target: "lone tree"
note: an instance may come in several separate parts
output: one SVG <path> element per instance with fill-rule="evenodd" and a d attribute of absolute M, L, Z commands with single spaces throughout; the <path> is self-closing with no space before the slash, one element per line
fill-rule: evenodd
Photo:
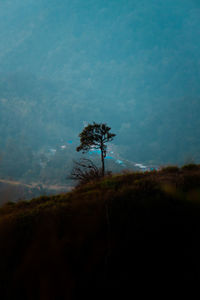
<path fill-rule="evenodd" d="M 106 156 L 107 146 L 105 143 L 112 141 L 115 136 L 115 134 L 109 132 L 111 128 L 106 125 L 108 124 L 101 124 L 103 123 L 98 124 L 94 122 L 92 123 L 94 124 L 88 124 L 79 135 L 80 139 L 80 144 L 76 149 L 78 152 L 81 151 L 84 153 L 90 150 L 91 149 L 100 149 L 101 153 L 102 172 L 102 176 L 104 176 L 105 170 L 105 165 L 104 160 Z"/>

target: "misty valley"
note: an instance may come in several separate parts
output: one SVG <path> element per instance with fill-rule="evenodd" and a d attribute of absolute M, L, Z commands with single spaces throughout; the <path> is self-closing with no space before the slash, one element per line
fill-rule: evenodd
<path fill-rule="evenodd" d="M 125 169 L 132 169 L 133 163 L 146 166 L 181 165 L 200 162 L 199 118 L 200 104 L 199 70 L 198 66 L 200 43 L 195 37 L 199 36 L 199 10 L 195 1 L 170 1 L 144 1 L 144 5 L 138 1 L 120 1 L 116 6 L 115 1 L 88 1 L 84 4 L 80 1 L 50 1 L 42 0 L 35 2 L 31 0 L 18 3 L 5 1 L 0 4 L 0 36 L 1 40 L 0 61 L 0 178 L 5 179 L 46 184 L 71 185 L 66 179 L 72 166 L 72 160 L 78 158 L 75 149 L 78 143 L 78 135 L 84 125 L 95 121 L 109 124 L 117 135 L 114 144 L 115 157 L 113 161 L 107 161 L 108 167 L 117 172 L 124 168 L 115 161 L 126 160 Z"/>
<path fill-rule="evenodd" d="M 72 182 L 66 180 L 70 173 L 73 163 L 80 156 L 75 150 L 78 143 L 78 134 L 83 126 L 89 121 L 96 117 L 97 121 L 108 120 L 116 134 L 116 139 L 111 145 L 109 157 L 106 161 L 107 167 L 114 172 L 118 172 L 124 169 L 141 169 L 139 165 L 158 167 L 170 164 L 182 165 L 193 162 L 199 162 L 199 150 L 200 144 L 198 136 L 199 120 L 198 114 L 200 102 L 198 98 L 192 101 L 185 101 L 178 99 L 169 105 L 170 100 L 162 111 L 163 103 L 155 105 L 153 100 L 145 104 L 146 117 L 139 121 L 137 115 L 139 103 L 133 107 L 133 115 L 130 114 L 130 108 L 123 100 L 119 107 L 110 101 L 106 105 L 102 105 L 101 100 L 95 102 L 94 97 L 90 100 L 74 98 L 73 90 L 70 95 L 64 97 L 67 88 L 63 83 L 58 86 L 52 82 L 48 82 L 37 79 L 32 75 L 27 76 L 17 73 L 1 80 L 0 85 L 1 98 L 0 103 L 0 120 L 1 124 L 0 131 L 1 138 L 0 143 L 0 173 L 1 179 L 17 180 L 26 183 L 35 183 L 49 185 L 53 184 L 71 186 Z M 93 158 L 98 165 L 98 153 L 93 153 Z M 86 105 L 87 111 L 82 110 Z M 155 113 L 151 111 L 154 106 Z M 122 106 L 124 112 L 121 114 Z M 168 117 L 170 121 L 166 122 Z"/>

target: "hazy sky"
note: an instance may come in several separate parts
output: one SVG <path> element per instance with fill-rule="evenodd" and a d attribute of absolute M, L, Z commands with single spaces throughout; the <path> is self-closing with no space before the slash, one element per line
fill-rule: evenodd
<path fill-rule="evenodd" d="M 5 96 L 16 101 L 26 101 L 26 105 L 34 99 L 38 101 L 40 107 L 33 117 L 33 109 L 26 107 L 18 113 L 22 124 L 25 115 L 30 111 L 24 126 L 19 125 L 18 132 L 22 131 L 21 127 L 32 128 L 28 123 L 41 114 L 35 126 L 43 126 L 45 134 L 40 128 L 41 141 L 47 133 L 47 128 L 51 128 L 52 136 L 62 138 L 75 138 L 85 122 L 95 121 L 108 122 L 117 133 L 116 143 L 129 145 L 133 154 L 141 160 L 151 156 L 156 159 L 158 153 L 162 153 L 160 160 L 165 159 L 165 151 L 176 160 L 174 151 L 178 148 L 182 155 L 191 155 L 199 149 L 199 120 L 198 115 L 200 111 L 200 2 L 193 0 L 83 0 L 38 0 L 0 1 L 0 52 L 1 98 Z"/>

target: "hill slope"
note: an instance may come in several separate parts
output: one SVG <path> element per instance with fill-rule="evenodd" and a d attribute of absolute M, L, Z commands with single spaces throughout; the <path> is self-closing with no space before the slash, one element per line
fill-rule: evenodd
<path fill-rule="evenodd" d="M 11 299 L 20 297 L 20 299 L 78 299 L 85 296 L 89 299 L 115 298 L 120 293 L 125 296 L 128 291 L 133 295 L 141 289 L 154 289 L 155 285 L 169 289 L 174 285 L 192 281 L 200 281 L 200 262 L 199 258 L 200 246 L 199 240 L 200 226 L 200 166 L 192 165 L 184 168 L 169 167 L 158 172 L 132 173 L 105 178 L 99 182 L 90 183 L 64 195 L 37 198 L 30 201 L 6 204 L 0 210 L 0 255 L 2 259 L 0 273 L 1 299 Z"/>

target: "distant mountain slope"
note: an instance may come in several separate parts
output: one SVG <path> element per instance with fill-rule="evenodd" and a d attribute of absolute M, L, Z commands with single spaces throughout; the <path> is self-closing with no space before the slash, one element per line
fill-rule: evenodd
<path fill-rule="evenodd" d="M 21 200 L 29 200 L 33 198 L 34 197 L 38 197 L 45 194 L 45 195 L 61 193 L 62 191 L 63 193 L 68 191 L 72 188 L 68 186 L 49 185 L 45 185 L 37 183 L 27 184 L 21 182 L 10 180 L 6 180 L 0 179 L 0 206 L 3 204 L 10 202 L 17 202 Z"/>
<path fill-rule="evenodd" d="M 51 1 L 43 0 L 11 1 L 0 1 L 0 155 L 11 144 L 20 144 L 25 150 L 29 147 L 36 152 L 48 147 L 57 147 L 62 142 L 70 139 L 77 142 L 77 137 L 86 122 L 107 122 L 117 135 L 115 141 L 118 146 L 124 146 L 124 156 L 129 160 L 138 161 L 144 164 L 164 164 L 168 163 L 183 164 L 189 161 L 200 162 L 199 118 L 200 106 L 200 74 L 199 69 L 200 37 L 200 9 L 198 1 L 178 0 L 137 0 L 117 1 L 67 0 Z M 31 168 L 31 163 L 27 163 L 27 171 Z M 16 163 L 14 170 L 19 169 Z"/>

